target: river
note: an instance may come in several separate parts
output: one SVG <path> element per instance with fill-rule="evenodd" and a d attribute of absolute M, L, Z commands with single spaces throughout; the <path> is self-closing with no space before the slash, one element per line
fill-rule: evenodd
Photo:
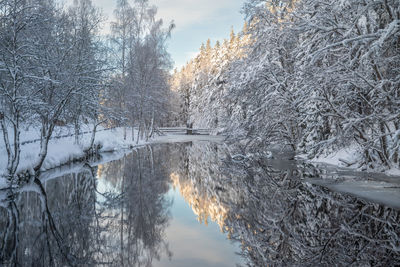
<path fill-rule="evenodd" d="M 11 266 L 189 266 L 313 266 L 353 265 L 358 266 L 391 266 L 400 264 L 400 188 L 398 179 L 377 175 L 359 175 L 349 171 L 315 167 L 303 162 L 256 157 L 233 161 L 228 147 L 220 142 L 195 141 L 196 142 L 153 144 L 120 154 L 108 154 L 84 163 L 71 164 L 43 174 L 37 181 L 13 190 L 0 191 L 0 264 Z"/>

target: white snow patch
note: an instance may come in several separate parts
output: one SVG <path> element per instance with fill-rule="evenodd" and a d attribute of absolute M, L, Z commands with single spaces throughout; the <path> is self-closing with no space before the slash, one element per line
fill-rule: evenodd
<path fill-rule="evenodd" d="M 8 180 L 6 178 L 0 177 L 0 189 L 3 188 L 9 187 L 8 186 Z"/>
<path fill-rule="evenodd" d="M 344 148 L 343 148 L 335 152 L 331 153 L 327 155 L 321 155 L 311 160 L 311 162 L 322 163 L 324 163 L 342 167 L 349 167 L 349 165 L 351 165 L 350 167 L 357 167 L 357 166 L 353 164 L 356 163 L 359 157 L 358 146 L 354 145 Z"/>
<path fill-rule="evenodd" d="M 400 169 L 396 168 L 392 168 L 390 169 L 385 172 L 387 175 L 394 176 L 399 176 L 400 178 Z"/>

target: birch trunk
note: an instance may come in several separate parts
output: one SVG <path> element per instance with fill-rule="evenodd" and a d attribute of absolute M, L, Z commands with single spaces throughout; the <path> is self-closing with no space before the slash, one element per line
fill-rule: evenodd
<path fill-rule="evenodd" d="M 2 117 L 1 122 L 2 129 L 3 133 L 3 137 L 7 153 L 8 158 L 7 167 L 8 175 L 12 175 L 11 170 L 12 172 L 12 158 L 13 158 L 10 141 L 9 138 L 8 130 L 6 125 L 4 115 L 1 114 L 0 116 Z"/>
<path fill-rule="evenodd" d="M 90 144 L 87 150 L 88 151 L 92 151 L 93 153 L 94 149 L 94 145 L 95 139 L 97 128 L 99 124 L 96 121 L 95 123 L 92 131 Z"/>
<path fill-rule="evenodd" d="M 47 155 L 48 148 L 48 144 L 52 133 L 52 128 L 51 124 L 49 127 L 48 123 L 43 123 L 42 126 L 41 135 L 40 150 L 37 163 L 36 164 L 34 168 L 35 173 L 36 172 L 39 172 L 42 166 Z"/>
<path fill-rule="evenodd" d="M 150 130 L 149 137 L 151 138 L 153 136 L 154 130 L 154 108 L 152 112 L 152 117 L 151 121 Z"/>
<path fill-rule="evenodd" d="M 8 129 L 5 120 L 5 116 L 0 112 L 0 123 L 3 133 L 3 138 L 7 154 L 7 176 L 11 179 L 15 174 L 17 170 L 19 164 L 20 158 L 20 136 L 19 121 L 19 117 L 20 116 L 16 115 L 15 121 L 12 122 L 13 126 L 12 128 L 13 132 L 13 138 L 14 138 L 12 142 L 10 141 Z"/>
<path fill-rule="evenodd" d="M 79 144 L 79 137 L 80 131 L 79 118 L 78 118 L 74 120 L 75 137 L 75 144 Z"/>

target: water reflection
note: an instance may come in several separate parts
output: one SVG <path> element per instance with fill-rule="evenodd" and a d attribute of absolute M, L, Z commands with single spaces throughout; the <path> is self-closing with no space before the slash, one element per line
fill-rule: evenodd
<path fill-rule="evenodd" d="M 101 214 L 95 208 L 95 180 L 92 167 L 85 167 L 78 173 L 73 173 L 63 178 L 54 180 L 50 183 L 44 183 L 36 179 L 30 184 L 15 190 L 8 190 L 2 193 L 7 194 L 6 198 L 2 200 L 1 205 L 0 259 L 2 263 L 11 265 L 34 266 L 76 265 L 86 263 L 90 264 L 94 262 L 97 254 L 101 252 L 101 248 L 89 244 L 97 242 L 101 231 L 95 224 L 96 220 Z"/>
<path fill-rule="evenodd" d="M 192 210 L 198 221 L 204 224 L 215 222 L 227 237 L 241 245 L 241 255 L 248 266 L 284 265 L 319 266 L 344 265 L 371 266 L 392 266 L 400 263 L 400 216 L 398 210 L 332 191 L 306 181 L 305 178 L 322 177 L 325 172 L 300 163 L 268 160 L 260 158 L 239 163 L 231 161 L 225 145 L 205 143 L 185 144 L 157 145 L 140 149 L 116 161 L 94 167 L 87 164 L 71 169 L 71 173 L 52 179 L 45 175 L 18 189 L 0 191 L 0 263 L 12 266 L 108 265 L 113 266 L 155 266 L 166 259 L 174 262 L 174 251 L 170 246 L 166 233 L 173 220 L 171 212 L 174 204 L 169 194 L 171 187 L 178 190 Z M 189 243 L 182 246 L 190 247 Z"/>
<path fill-rule="evenodd" d="M 153 156 L 152 147 L 145 150 L 139 150 L 120 160 L 105 165 L 100 168 L 86 165 L 76 172 L 43 182 L 39 179 L 33 179 L 32 183 L 14 191 L 3 191 L 8 196 L 2 198 L 0 213 L 0 263 L 11 265 L 33 266 L 92 265 L 135 266 L 151 266 L 154 260 L 159 260 L 162 255 L 172 256 L 163 234 L 170 218 L 169 213 L 170 201 L 164 196 L 169 188 L 168 172 L 163 163 L 164 154 L 156 150 L 157 156 Z M 100 191 L 98 187 L 103 181 L 98 181 L 95 174 L 101 174 L 102 179 L 106 180 L 112 190 Z"/>
<path fill-rule="evenodd" d="M 209 220 L 216 222 L 219 226 L 222 232 L 228 212 L 227 208 L 220 203 L 215 197 L 209 197 L 206 191 L 197 191 L 199 190 L 191 180 L 187 179 L 187 176 L 182 176 L 176 173 L 172 173 L 171 178 L 172 184 L 174 189 L 178 189 L 180 193 L 191 208 L 193 212 L 197 217 L 198 222 L 208 225 Z"/>
<path fill-rule="evenodd" d="M 151 266 L 154 260 L 159 260 L 163 254 L 170 258 L 172 254 L 168 248 L 168 244 L 164 239 L 164 231 L 168 224 L 170 218 L 169 209 L 172 203 L 165 196 L 169 189 L 168 180 L 168 169 L 164 167 L 164 154 L 157 148 L 155 157 L 152 146 L 145 149 L 138 150 L 119 161 L 113 162 L 104 166 L 100 177 L 114 185 L 119 192 L 118 199 L 107 203 L 117 219 L 111 222 L 115 239 L 119 241 L 120 254 L 115 263 L 120 266 Z"/>
<path fill-rule="evenodd" d="M 348 195 L 332 192 L 324 188 L 305 181 L 309 177 L 323 177 L 325 173 L 305 164 L 298 164 L 292 161 L 282 161 L 258 159 L 235 163 L 221 151 L 221 147 L 193 146 L 189 158 L 192 166 L 189 176 L 196 191 L 207 192 L 207 198 L 216 200 L 218 205 L 228 211 L 222 227 L 230 238 L 241 243 L 243 256 L 249 266 L 266 266 L 270 265 L 289 266 L 321 266 L 346 265 L 369 266 L 392 266 L 400 263 L 400 216 L 398 210 L 365 201 Z"/>

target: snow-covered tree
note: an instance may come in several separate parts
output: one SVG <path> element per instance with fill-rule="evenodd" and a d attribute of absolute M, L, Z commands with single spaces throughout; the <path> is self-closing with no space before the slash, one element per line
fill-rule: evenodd
<path fill-rule="evenodd" d="M 0 2 L 0 52 L 1 56 L 0 61 L 0 121 L 4 144 L 6 148 L 8 161 L 7 166 L 7 174 L 11 180 L 15 173 L 19 164 L 21 147 L 20 142 L 21 124 L 31 118 L 27 103 L 30 93 L 29 78 L 27 74 L 31 67 L 29 65 L 29 59 L 35 55 L 32 45 L 29 39 L 30 33 L 40 15 L 36 13 L 33 5 L 23 0 L 5 0 Z"/>
<path fill-rule="evenodd" d="M 200 53 L 193 61 L 190 86 L 190 119 L 199 127 L 215 128 L 228 134 L 232 140 L 239 141 L 250 149 L 266 148 L 271 145 L 286 146 L 297 152 L 307 153 L 311 158 L 352 146 L 356 159 L 346 165 L 358 163 L 358 167 L 371 168 L 388 168 L 399 165 L 399 115 L 399 61 L 399 34 L 399 1 L 361 1 L 299 0 L 295 1 L 247 0 L 243 8 L 248 21 L 240 34 L 231 33 L 229 40 L 218 46 L 218 52 L 210 57 L 205 46 L 200 49 Z M 175 77 L 184 77 L 179 72 Z"/>
<path fill-rule="evenodd" d="M 103 88 L 104 60 L 102 60 L 104 49 L 99 40 L 98 33 L 102 18 L 97 8 L 95 8 L 90 0 L 80 0 L 74 2 L 74 5 L 69 8 L 68 15 L 71 20 L 71 29 L 75 43 L 73 51 L 73 58 L 77 77 L 74 80 L 76 88 L 80 88 L 78 93 L 73 96 L 67 107 L 66 116 L 70 118 L 74 123 L 75 133 L 75 143 L 79 142 L 80 127 L 83 122 L 93 122 L 96 126 L 101 107 L 100 102 L 100 92 Z"/>
<path fill-rule="evenodd" d="M 126 122 L 125 125 L 134 126 L 138 126 L 140 135 L 148 137 L 152 134 L 152 129 L 155 124 L 160 124 L 167 115 L 169 70 L 171 66 L 169 55 L 166 50 L 166 42 L 175 24 L 171 23 L 168 28 L 163 28 L 163 21 L 155 19 L 157 11 L 156 7 L 149 5 L 148 1 L 140 0 L 136 0 L 131 4 L 126 1 L 120 2 L 115 12 L 117 15 L 117 20 L 112 27 L 116 30 L 113 38 L 116 44 L 121 75 L 115 77 L 117 86 L 115 95 L 119 96 L 124 99 L 117 102 L 125 115 Z"/>
<path fill-rule="evenodd" d="M 215 133 L 226 127 L 227 121 L 226 106 L 227 90 L 227 86 L 229 69 L 232 63 L 246 56 L 246 48 L 251 42 L 248 33 L 235 34 L 232 29 L 229 40 L 224 40 L 223 44 L 217 41 L 213 48 L 210 40 L 207 40 L 206 45 L 203 44 L 200 48 L 199 54 L 178 72 L 174 73 L 172 86 L 173 90 L 180 92 L 181 96 L 182 114 L 185 114 L 182 123 L 189 126 L 202 127 L 215 129 Z"/>

